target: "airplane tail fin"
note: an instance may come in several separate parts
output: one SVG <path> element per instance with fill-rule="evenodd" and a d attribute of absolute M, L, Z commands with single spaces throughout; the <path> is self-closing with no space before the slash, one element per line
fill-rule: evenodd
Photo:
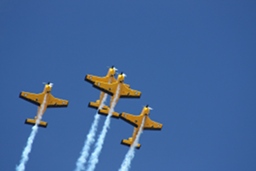
<path fill-rule="evenodd" d="M 134 141 L 133 142 L 131 137 L 127 140 L 128 139 L 123 139 L 121 142 L 121 144 L 128 146 L 131 146 Z M 137 149 L 140 149 L 141 145 L 141 144 L 138 143 L 136 146 Z"/>
<path fill-rule="evenodd" d="M 36 124 L 36 120 L 35 119 L 31 119 L 29 118 L 25 120 L 25 124 L 34 125 Z M 40 121 L 40 124 L 39 122 L 38 126 L 46 128 L 48 124 L 48 123 L 44 121 Z"/>

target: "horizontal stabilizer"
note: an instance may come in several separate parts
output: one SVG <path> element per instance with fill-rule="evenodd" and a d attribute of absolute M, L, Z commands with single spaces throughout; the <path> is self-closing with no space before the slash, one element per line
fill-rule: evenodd
<path fill-rule="evenodd" d="M 93 109 L 98 109 L 100 105 L 99 100 L 95 101 L 97 102 L 89 102 L 88 107 L 95 108 Z M 105 106 L 102 107 L 102 109 L 106 109 L 109 107 L 105 105 Z"/>
<path fill-rule="evenodd" d="M 125 139 L 124 138 L 121 142 L 121 144 L 128 146 L 131 146 L 132 145 L 132 141 Z M 136 149 L 140 149 L 141 146 L 142 145 L 138 143 L 136 146 Z"/>
<path fill-rule="evenodd" d="M 97 109 L 99 109 L 97 108 L 101 105 L 99 103 L 95 102 L 89 102 L 88 107 L 94 108 Z"/>
<path fill-rule="evenodd" d="M 98 110 L 98 113 L 102 115 L 106 115 L 105 116 L 109 114 L 109 108 L 105 109 L 105 108 Z M 113 110 L 111 118 L 112 117 L 118 119 L 119 119 L 119 115 L 121 115 L 117 112 L 114 112 Z"/>
<path fill-rule="evenodd" d="M 36 124 L 36 120 L 34 119 L 26 119 L 25 122 L 25 124 L 34 125 Z M 40 122 L 38 125 L 38 126 L 46 128 L 48 124 L 47 122 L 41 121 Z"/>

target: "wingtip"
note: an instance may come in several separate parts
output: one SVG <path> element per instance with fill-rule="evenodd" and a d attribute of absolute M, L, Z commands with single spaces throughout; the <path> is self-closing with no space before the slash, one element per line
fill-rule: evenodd
<path fill-rule="evenodd" d="M 87 75 L 85 75 L 84 80 L 85 81 L 87 81 Z"/>
<path fill-rule="evenodd" d="M 141 145 L 140 143 L 137 147 L 136 145 L 136 149 L 138 149 L 138 151 L 141 147 Z"/>
<path fill-rule="evenodd" d="M 120 113 L 116 112 L 113 112 L 112 117 L 112 118 L 119 119 L 120 117 Z"/>
<path fill-rule="evenodd" d="M 85 76 L 84 81 L 88 82 L 93 84 L 94 83 L 91 79 L 87 78 L 91 75 L 88 74 L 86 75 Z"/>

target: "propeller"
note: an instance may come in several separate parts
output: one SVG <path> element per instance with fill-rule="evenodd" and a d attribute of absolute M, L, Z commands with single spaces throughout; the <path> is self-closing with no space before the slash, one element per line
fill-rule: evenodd
<path fill-rule="evenodd" d="M 113 66 L 111 67 L 116 71 L 118 71 L 118 69 Z"/>
<path fill-rule="evenodd" d="M 52 87 L 53 85 L 53 83 L 49 82 L 45 83 L 47 82 L 43 82 L 43 84 L 46 84 Z"/>
<path fill-rule="evenodd" d="M 125 73 L 121 72 L 120 74 L 124 76 L 124 77 L 128 77 L 127 76 Z"/>
<path fill-rule="evenodd" d="M 114 66 L 113 64 L 111 67 L 107 66 L 107 68 L 111 68 L 115 70 L 115 71 L 119 70 L 115 67 Z"/>
<path fill-rule="evenodd" d="M 153 110 L 153 108 L 152 108 L 148 105 L 144 106 L 151 110 Z"/>

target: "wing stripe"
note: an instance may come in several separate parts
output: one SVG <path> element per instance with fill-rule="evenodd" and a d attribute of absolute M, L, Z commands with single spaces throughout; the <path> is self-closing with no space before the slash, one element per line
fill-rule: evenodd
<path fill-rule="evenodd" d="M 140 96 L 134 96 L 124 95 L 120 95 L 120 97 L 125 98 L 140 98 L 141 94 Z"/>
<path fill-rule="evenodd" d="M 141 94 L 141 92 L 137 90 L 132 89 L 125 84 L 123 82 L 122 87 L 122 92 L 120 93 L 120 97 L 125 98 L 140 98 Z"/>
<path fill-rule="evenodd" d="M 68 101 L 63 99 L 55 98 L 51 93 L 49 96 L 49 101 L 47 103 L 47 107 L 51 108 L 52 107 L 67 107 L 68 105 Z"/>
<path fill-rule="evenodd" d="M 36 105 L 39 106 L 40 106 L 40 103 L 32 100 L 28 98 L 27 98 L 24 96 L 22 96 L 22 91 L 19 96 L 21 98 Z"/>
<path fill-rule="evenodd" d="M 113 96 L 113 93 L 102 88 L 95 85 L 93 85 L 94 88 L 99 89 L 99 90 L 104 92 L 110 95 L 111 96 Z"/>
<path fill-rule="evenodd" d="M 125 117 L 122 116 L 125 114 L 121 113 L 120 118 L 127 122 L 128 123 L 134 126 L 134 127 L 138 127 L 138 125 L 130 120 L 125 118 Z"/>
<path fill-rule="evenodd" d="M 143 128 L 143 130 L 156 130 L 157 131 L 162 129 L 162 126 L 161 128 L 157 128 L 153 127 L 151 128 Z"/>
<path fill-rule="evenodd" d="M 143 129 L 146 130 L 161 130 L 163 125 L 160 123 L 153 121 L 148 117 L 145 124 Z"/>
<path fill-rule="evenodd" d="M 56 108 L 61 107 L 67 107 L 68 105 L 69 104 L 61 105 L 55 104 L 57 105 L 49 105 L 46 107 L 51 108 L 55 108 L 58 107 Z"/>

